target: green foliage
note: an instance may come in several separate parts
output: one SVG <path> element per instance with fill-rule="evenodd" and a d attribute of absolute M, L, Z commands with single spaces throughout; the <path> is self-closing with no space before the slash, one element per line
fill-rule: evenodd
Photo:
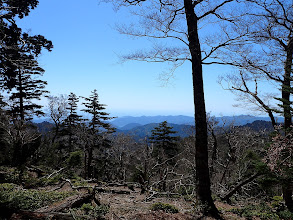
<path fill-rule="evenodd" d="M 84 210 L 87 214 L 91 211 L 95 209 L 94 208 L 90 203 L 86 203 L 82 205 L 81 210 Z"/>
<path fill-rule="evenodd" d="M 158 202 L 160 203 L 156 203 L 151 206 L 151 210 L 154 211 L 162 210 L 163 211 L 167 213 L 177 213 L 179 212 L 178 208 L 177 208 L 174 206 L 166 203 L 162 203 Z"/>
<path fill-rule="evenodd" d="M 93 205 L 89 203 L 86 203 L 82 205 L 81 208 L 77 209 L 77 208 L 70 210 L 75 214 L 80 215 L 84 215 L 85 217 L 85 219 L 93 219 L 91 218 L 99 219 L 103 219 L 102 216 L 106 215 L 109 211 L 109 206 L 106 205 L 94 206 Z"/>
<path fill-rule="evenodd" d="M 76 152 L 71 152 L 69 157 L 66 161 L 68 165 L 70 168 L 80 166 L 82 164 L 83 158 L 83 152 L 81 151 L 74 151 Z"/>
<path fill-rule="evenodd" d="M 281 196 L 275 196 L 272 198 L 273 200 L 272 204 L 271 204 L 273 208 L 278 209 L 280 209 L 282 205 L 283 206 L 284 206 L 283 197 Z"/>
<path fill-rule="evenodd" d="M 270 206 L 269 206 L 265 203 L 261 203 L 257 205 L 256 204 L 252 205 L 245 206 L 244 208 L 234 208 L 230 210 L 232 212 L 242 217 L 244 217 L 247 219 L 253 219 L 253 217 L 259 217 L 260 219 L 269 220 L 276 220 L 280 219 L 277 213 L 273 212 L 273 211 Z"/>
<path fill-rule="evenodd" d="M 278 214 L 280 218 L 281 219 L 288 220 L 292 220 L 293 218 L 293 213 L 288 210 L 285 210 L 278 212 Z"/>
<path fill-rule="evenodd" d="M 19 183 L 19 177 L 20 171 L 15 168 L 11 167 L 9 167 L 1 166 L 0 169 L 1 176 L 1 180 L 0 182 L 3 183 L 15 183 L 15 184 Z"/>
<path fill-rule="evenodd" d="M 152 134 L 150 138 L 150 143 L 154 143 L 154 147 L 153 156 L 159 158 L 160 161 L 164 157 L 171 158 L 175 156 L 179 151 L 177 142 L 179 138 L 173 135 L 177 133 L 176 131 L 172 131 L 173 127 L 169 126 L 168 125 L 167 121 L 164 121 L 152 130 Z"/>
<path fill-rule="evenodd" d="M 16 209 L 31 210 L 35 210 L 42 207 L 64 199 L 65 198 L 71 195 L 73 195 L 73 192 L 50 192 L 35 190 L 24 190 L 22 189 L 18 186 L 14 184 L 10 184 L 6 183 L 4 184 L 0 184 L 0 206 L 10 208 Z"/>
<path fill-rule="evenodd" d="M 281 219 L 289 220 L 293 219 L 293 213 L 292 213 L 287 209 L 284 201 L 282 196 L 275 196 L 271 199 L 273 200 L 271 204 L 272 207 L 276 212 L 280 218 Z"/>
<path fill-rule="evenodd" d="M 105 108 L 106 110 L 106 105 L 99 102 L 99 98 L 96 88 L 92 93 L 89 98 L 84 98 L 86 102 L 82 103 L 85 107 L 86 108 L 81 110 L 89 114 L 90 114 L 91 118 L 89 121 L 89 127 L 93 133 L 97 132 L 101 128 L 110 132 L 115 130 L 113 129 L 109 123 L 105 122 L 108 120 L 112 119 L 114 117 L 108 117 L 109 113 L 104 112 Z"/>
<path fill-rule="evenodd" d="M 189 195 L 194 193 L 195 191 L 195 187 L 191 186 L 186 186 L 188 187 L 184 186 L 180 186 L 178 190 L 178 193 L 182 195 Z"/>
<path fill-rule="evenodd" d="M 176 191 L 187 201 L 193 201 L 194 199 L 194 197 L 195 187 L 191 186 L 180 186 L 178 190 Z"/>
<path fill-rule="evenodd" d="M 44 178 L 40 180 L 40 185 L 42 186 L 53 185 L 58 183 L 63 177 L 63 175 L 62 174 L 58 174 L 54 176 L 48 179 L 49 178 Z"/>

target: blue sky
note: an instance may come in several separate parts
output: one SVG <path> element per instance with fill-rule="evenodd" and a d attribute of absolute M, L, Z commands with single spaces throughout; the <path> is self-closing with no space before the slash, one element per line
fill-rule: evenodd
<path fill-rule="evenodd" d="M 108 105 L 107 110 L 114 116 L 121 116 L 130 115 L 134 116 L 147 115 L 193 115 L 193 105 L 191 71 L 191 66 L 188 62 L 176 70 L 174 79 L 168 86 L 161 87 L 162 82 L 158 79 L 161 72 L 168 70 L 168 65 L 161 63 L 148 63 L 132 61 L 121 64 L 119 56 L 151 45 L 147 39 L 135 39 L 119 34 L 115 27 L 117 23 L 126 23 L 134 18 L 126 10 L 114 11 L 111 4 L 101 3 L 97 0 L 78 1 L 74 0 L 40 0 L 39 6 L 31 12 L 29 16 L 19 21 L 21 27 L 32 34 L 41 34 L 53 42 L 54 48 L 52 52 L 44 52 L 38 61 L 46 71 L 43 77 L 48 83 L 47 89 L 54 95 L 74 93 L 79 96 L 89 96 L 92 90 L 97 89 L 101 103 Z M 215 115 L 233 115 L 246 114 L 245 110 L 232 107 L 235 102 L 234 97 L 230 92 L 224 91 L 217 82 L 217 76 L 231 71 L 227 67 L 215 66 L 206 66 L 204 70 L 204 82 L 207 111 Z"/>

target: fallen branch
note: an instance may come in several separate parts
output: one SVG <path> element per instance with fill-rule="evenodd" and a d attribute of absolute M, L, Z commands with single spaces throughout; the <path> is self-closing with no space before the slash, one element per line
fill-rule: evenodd
<path fill-rule="evenodd" d="M 65 184 L 67 184 L 68 183 L 72 189 L 76 190 L 85 189 L 94 189 L 94 187 L 90 186 L 74 186 L 70 180 L 68 179 L 63 179 L 63 181 L 60 185 L 60 186 L 57 187 L 46 192 L 48 192 L 55 191 L 63 188 Z"/>
<path fill-rule="evenodd" d="M 59 171 L 54 171 L 54 172 L 47 176 L 47 180 L 48 179 L 55 175 L 59 173 L 66 168 L 64 167 L 58 170 Z"/>
<path fill-rule="evenodd" d="M 229 204 L 230 200 L 230 197 L 235 193 L 243 186 L 248 183 L 249 183 L 255 179 L 259 176 L 263 174 L 260 173 L 256 173 L 254 174 L 248 178 L 243 180 L 244 181 L 239 182 L 235 187 L 224 196 L 222 197 L 221 198 L 222 201 L 227 201 Z"/>

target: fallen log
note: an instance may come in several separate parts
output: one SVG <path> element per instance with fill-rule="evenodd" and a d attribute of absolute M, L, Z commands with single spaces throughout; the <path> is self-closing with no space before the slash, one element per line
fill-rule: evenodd
<path fill-rule="evenodd" d="M 43 207 L 35 211 L 38 212 L 44 212 L 48 213 L 55 212 L 60 212 L 65 209 L 74 208 L 76 208 L 82 206 L 82 204 L 86 203 L 90 203 L 93 199 L 97 204 L 97 202 L 99 203 L 95 197 L 95 192 L 93 191 L 92 193 L 88 193 L 80 195 L 77 195 L 71 196 L 67 198 L 60 203 L 60 201 L 58 204 L 47 207 Z"/>
<path fill-rule="evenodd" d="M 89 186 L 74 186 L 70 180 L 68 179 L 63 179 L 63 181 L 59 186 L 48 191 L 47 192 L 55 191 L 63 188 L 65 184 L 69 183 L 68 184 L 70 185 L 71 189 L 77 190 L 84 189 L 94 189 L 93 187 Z"/>

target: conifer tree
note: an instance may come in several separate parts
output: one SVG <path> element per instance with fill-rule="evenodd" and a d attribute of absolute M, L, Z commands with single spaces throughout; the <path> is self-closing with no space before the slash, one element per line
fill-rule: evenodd
<path fill-rule="evenodd" d="M 44 115 L 43 111 L 41 110 L 42 106 L 35 103 L 35 100 L 39 100 L 43 94 L 47 92 L 44 88 L 47 83 L 45 81 L 35 78 L 38 76 L 43 74 L 44 70 L 38 66 L 37 60 L 36 62 L 33 57 L 27 56 L 26 54 L 22 54 L 18 63 L 17 67 L 16 72 L 17 77 L 15 78 L 14 91 L 13 89 L 9 98 L 12 101 L 13 105 L 10 112 L 14 119 L 21 122 L 22 125 L 26 120 L 31 120 L 33 115 Z"/>
<path fill-rule="evenodd" d="M 40 110 L 42 106 L 35 103 L 35 100 L 40 99 L 41 95 L 45 92 L 44 88 L 47 82 L 37 79 L 37 77 L 43 74 L 44 70 L 38 66 L 37 58 L 44 49 L 51 50 L 53 46 L 51 41 L 47 40 L 43 35 L 36 35 L 32 36 L 24 32 L 18 26 L 16 22 L 16 18 L 21 19 L 29 14 L 29 12 L 37 6 L 39 2 L 38 0 L 4 0 L 0 2 L 0 87 L 8 92 L 10 96 L 11 104 L 9 112 L 13 118 L 12 130 L 14 134 L 12 138 L 13 165 L 23 165 L 29 157 L 36 149 L 39 145 L 36 142 L 40 136 L 32 125 L 24 122 L 31 120 L 33 115 L 39 115 L 44 113 Z"/>
<path fill-rule="evenodd" d="M 86 146 L 84 150 L 85 152 L 85 178 L 92 177 L 93 173 L 93 168 L 92 164 L 93 158 L 93 152 L 94 148 L 98 149 L 100 150 L 102 146 L 109 146 L 109 141 L 102 135 L 106 133 L 113 132 L 114 130 L 107 121 L 114 117 L 109 117 L 109 113 L 104 112 L 106 105 L 104 104 L 100 104 L 98 95 L 97 90 L 94 90 L 89 98 L 84 98 L 86 102 L 82 103 L 86 108 L 82 110 L 90 115 L 88 127 L 89 131 L 89 136 L 87 140 Z"/>
<path fill-rule="evenodd" d="M 152 144 L 153 143 L 154 144 L 153 151 L 153 156 L 158 159 L 157 160 L 158 164 L 160 164 L 157 169 L 157 173 L 159 176 L 159 184 L 158 186 L 160 190 L 165 191 L 167 190 L 166 180 L 168 176 L 168 166 L 174 166 L 175 164 L 175 159 L 174 157 L 178 154 L 179 150 L 177 145 L 178 137 L 173 135 L 177 133 L 178 132 L 172 130 L 173 127 L 169 126 L 168 127 L 167 121 L 164 121 L 152 130 L 152 134 L 150 138 Z"/>
<path fill-rule="evenodd" d="M 106 105 L 104 104 L 100 104 L 99 101 L 99 97 L 97 91 L 98 90 L 94 90 L 89 98 L 84 98 L 86 102 L 82 104 L 87 108 L 82 110 L 83 111 L 89 114 L 90 114 L 91 118 L 89 120 L 89 127 L 93 134 L 99 132 L 100 128 L 105 129 L 108 131 L 112 131 L 114 129 L 112 128 L 111 128 L 110 124 L 105 121 L 112 119 L 114 117 L 109 117 L 109 113 L 104 112 Z"/>
<path fill-rule="evenodd" d="M 178 132 L 171 130 L 174 128 L 170 126 L 169 127 L 167 121 L 164 121 L 152 130 L 152 134 L 150 138 L 152 144 L 153 142 L 154 144 L 154 150 L 155 156 L 156 156 L 161 160 L 163 155 L 166 157 L 169 159 L 173 157 L 178 153 L 178 149 L 177 145 L 178 137 L 173 135 L 177 133 Z M 160 153 L 161 152 L 162 155 L 159 155 Z"/>
<path fill-rule="evenodd" d="M 80 124 L 81 122 L 81 115 L 78 115 L 77 111 L 79 99 L 75 94 L 71 92 L 68 98 L 68 107 L 66 108 L 69 112 L 69 114 L 65 120 L 64 121 L 64 133 L 69 136 L 69 145 L 68 147 L 70 151 L 72 149 L 73 141 L 73 137 L 76 130 Z"/>
<path fill-rule="evenodd" d="M 31 36 L 27 33 L 23 33 L 21 27 L 20 29 L 16 23 L 16 17 L 21 19 L 29 14 L 31 10 L 37 6 L 39 2 L 38 0 L 21 0 L 19 1 L 5 0 L 0 2 L 0 44 L 0 75 L 4 81 L 5 86 L 10 89 L 14 88 L 16 77 L 17 79 L 17 74 L 18 65 L 15 65 L 17 60 L 19 60 L 19 56 L 23 53 L 21 45 L 25 45 L 27 53 L 36 58 L 40 54 L 43 49 L 51 50 L 53 46 L 51 41 L 47 40 L 44 36 L 40 35 Z"/>
<path fill-rule="evenodd" d="M 40 136 L 34 126 L 27 122 L 32 120 L 34 115 L 39 116 L 44 114 L 42 110 L 42 105 L 38 104 L 36 101 L 41 99 L 42 95 L 47 92 L 45 89 L 46 82 L 37 78 L 42 75 L 44 71 L 39 65 L 34 54 L 31 54 L 29 45 L 24 43 L 17 45 L 18 49 L 11 60 L 15 77 L 12 77 L 8 82 L 2 74 L 1 77 L 3 88 L 7 90 L 9 95 L 10 105 L 7 112 L 10 115 L 13 122 L 13 129 L 15 132 L 12 145 L 13 147 L 13 156 L 12 163 L 16 166 L 22 166 L 30 156 L 35 152 L 39 145 L 38 140 Z"/>

